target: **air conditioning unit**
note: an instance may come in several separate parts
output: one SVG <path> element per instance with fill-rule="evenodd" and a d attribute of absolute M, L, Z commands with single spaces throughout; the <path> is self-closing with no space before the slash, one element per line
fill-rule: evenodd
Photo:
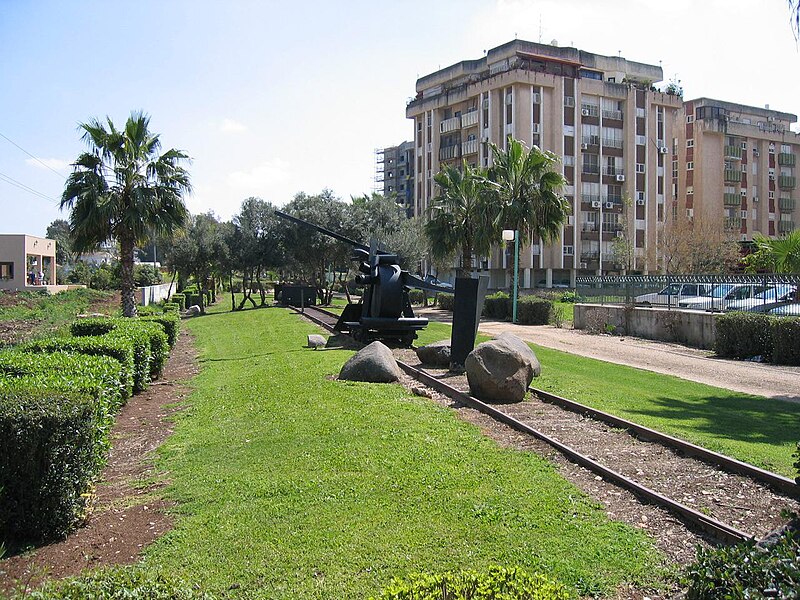
<path fill-rule="evenodd" d="M 605 208 L 608 209 L 613 209 L 614 207 L 614 203 L 612 202 L 606 202 L 605 204 Z"/>
<path fill-rule="evenodd" d="M 663 146 L 661 146 L 658 148 L 658 152 L 661 154 L 667 154 L 668 150 L 667 147 Z"/>
<path fill-rule="evenodd" d="M 534 123 L 532 126 L 532 133 L 535 134 L 539 134 L 540 132 L 540 124 L 538 123 Z"/>
<path fill-rule="evenodd" d="M 540 94 L 538 93 L 534 93 L 533 96 L 533 103 L 535 104 L 539 104 L 541 100 L 540 98 Z"/>
<path fill-rule="evenodd" d="M 644 201 L 645 197 L 645 193 L 643 191 L 639 191 L 638 193 L 637 191 L 637 200 L 641 200 Z"/>
<path fill-rule="evenodd" d="M 760 154 L 759 150 L 755 149 L 754 148 L 753 153 L 754 157 L 759 157 L 760 155 Z"/>
<path fill-rule="evenodd" d="M 589 110 L 587 109 L 582 109 L 581 111 L 581 115 L 584 116 L 589 116 L 590 114 Z"/>
<path fill-rule="evenodd" d="M 645 201 L 644 199 L 640 199 L 636 201 L 638 207 L 639 206 L 645 206 Z"/>
<path fill-rule="evenodd" d="M 617 174 L 619 175 L 616 175 L 616 181 L 619 182 L 624 182 L 625 180 L 625 176 L 621 174 Z"/>
<path fill-rule="evenodd" d="M 759 197 L 754 197 L 753 200 L 754 204 L 756 202 L 759 202 Z"/>
<path fill-rule="evenodd" d="M 574 224 L 574 215 L 569 215 L 567 224 L 570 226 L 573 226 Z"/>
<path fill-rule="evenodd" d="M 600 201 L 592 201 L 591 204 L 592 208 L 600 208 L 601 204 Z"/>
<path fill-rule="evenodd" d="M 579 264 L 579 268 L 583 269 L 587 269 L 588 267 L 587 263 L 585 262 L 580 262 Z"/>
<path fill-rule="evenodd" d="M 588 144 L 584 143 L 582 143 L 580 147 L 582 151 L 583 150 L 587 150 L 588 148 Z"/>
<path fill-rule="evenodd" d="M 616 232 L 616 237 L 624 237 L 624 232 L 621 230 L 620 230 Z"/>

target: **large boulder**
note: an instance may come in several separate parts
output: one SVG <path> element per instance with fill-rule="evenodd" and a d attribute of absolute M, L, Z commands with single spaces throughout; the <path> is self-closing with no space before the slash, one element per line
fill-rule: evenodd
<path fill-rule="evenodd" d="M 184 316 L 191 317 L 199 316 L 201 313 L 201 309 L 199 305 L 193 305 L 186 309 Z"/>
<path fill-rule="evenodd" d="M 324 336 L 317 334 L 307 334 L 307 347 L 316 349 L 320 347 L 325 347 L 327 342 Z"/>
<path fill-rule="evenodd" d="M 451 352 L 451 345 L 449 340 L 441 340 L 428 345 L 417 348 L 415 351 L 418 358 L 422 364 L 438 367 L 448 368 L 450 364 Z"/>
<path fill-rule="evenodd" d="M 487 402 L 499 402 L 504 403 L 521 401 L 525 396 L 532 379 L 539 376 L 541 372 L 541 366 L 534 353 L 526 343 L 513 334 L 505 333 L 495 339 L 478 345 L 466 358 L 465 369 L 471 393 L 476 397 Z"/>
<path fill-rule="evenodd" d="M 364 347 L 349 359 L 342 368 L 339 375 L 339 379 L 346 380 L 379 383 L 387 383 L 399 380 L 401 375 L 400 369 L 390 349 L 378 340 Z"/>

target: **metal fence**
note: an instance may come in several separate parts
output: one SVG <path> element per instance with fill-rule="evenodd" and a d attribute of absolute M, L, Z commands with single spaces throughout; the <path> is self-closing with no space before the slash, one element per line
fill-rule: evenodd
<path fill-rule="evenodd" d="M 576 278 L 576 293 L 580 302 L 600 304 L 650 306 L 670 309 L 681 308 L 680 304 L 696 304 L 690 307 L 714 310 L 725 310 L 732 301 L 725 298 L 729 290 L 736 288 L 739 292 L 739 300 L 751 298 L 749 305 L 756 306 L 760 300 L 764 308 L 773 303 L 782 304 L 800 301 L 796 293 L 785 297 L 785 293 L 795 291 L 800 283 L 800 274 L 748 274 L 712 275 L 692 274 L 680 275 L 580 276 Z M 709 298 L 698 302 L 697 298 Z"/>

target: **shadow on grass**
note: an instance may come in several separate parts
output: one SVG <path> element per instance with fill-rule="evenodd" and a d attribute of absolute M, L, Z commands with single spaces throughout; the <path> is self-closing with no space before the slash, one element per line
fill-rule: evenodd
<path fill-rule="evenodd" d="M 797 442 L 800 438 L 800 405 L 779 400 L 768 400 L 744 397 L 738 398 L 708 396 L 690 399 L 667 397 L 654 398 L 647 409 L 627 409 L 629 413 L 670 420 L 676 423 L 689 423 L 692 429 L 720 438 L 745 442 L 775 444 L 780 445 Z"/>

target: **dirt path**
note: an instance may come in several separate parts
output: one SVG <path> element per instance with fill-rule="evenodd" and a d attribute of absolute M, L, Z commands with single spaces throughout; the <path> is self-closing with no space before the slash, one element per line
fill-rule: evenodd
<path fill-rule="evenodd" d="M 526 326 L 494 321 L 482 321 L 478 330 L 488 335 L 495 336 L 508 331 L 532 343 L 574 354 L 670 375 L 734 391 L 796 402 L 800 402 L 800 367 L 793 367 L 714 358 L 712 352 L 679 345 L 636 338 L 588 334 L 582 331 L 556 328 L 551 326 Z M 448 320 L 451 313 L 430 309 L 420 309 L 418 313 L 433 320 Z"/>

